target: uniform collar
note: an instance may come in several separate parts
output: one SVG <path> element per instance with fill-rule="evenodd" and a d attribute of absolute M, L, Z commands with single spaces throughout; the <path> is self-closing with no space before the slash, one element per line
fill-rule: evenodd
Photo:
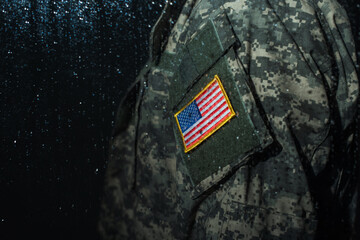
<path fill-rule="evenodd" d="M 169 35 L 174 24 L 178 18 L 184 5 L 186 2 L 186 0 L 172 0 L 167 2 L 163 10 L 161 15 L 155 24 L 150 34 L 150 42 L 149 46 L 150 50 L 150 61 L 157 63 L 162 52 L 164 51 Z"/>

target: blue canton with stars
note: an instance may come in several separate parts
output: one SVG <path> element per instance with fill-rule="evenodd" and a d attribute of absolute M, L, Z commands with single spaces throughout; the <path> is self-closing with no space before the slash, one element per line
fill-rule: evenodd
<path fill-rule="evenodd" d="M 200 112 L 196 103 L 196 101 L 193 101 L 190 105 L 186 107 L 183 111 L 178 114 L 177 117 L 183 134 L 187 129 L 188 129 L 202 117 Z"/>

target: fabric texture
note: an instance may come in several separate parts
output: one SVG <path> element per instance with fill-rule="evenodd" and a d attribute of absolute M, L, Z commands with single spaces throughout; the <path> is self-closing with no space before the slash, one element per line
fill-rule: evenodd
<path fill-rule="evenodd" d="M 359 92 L 354 43 L 345 10 L 334 0 L 187 0 L 168 3 L 162 15 L 153 29 L 151 40 L 151 57 L 120 105 L 110 151 L 99 228 L 103 239 L 352 239 L 356 230 L 356 203 L 355 178 L 347 173 L 354 171 L 358 161 L 353 153 L 354 135 L 354 121 Z M 236 116 L 197 147 L 186 153 L 174 115 L 192 99 L 215 77 L 219 76 L 235 112 Z"/>

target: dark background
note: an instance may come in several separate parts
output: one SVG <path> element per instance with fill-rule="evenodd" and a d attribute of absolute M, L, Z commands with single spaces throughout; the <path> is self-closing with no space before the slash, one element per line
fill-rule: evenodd
<path fill-rule="evenodd" d="M 1 105 L 0 206 L 0 239 L 22 239 L 27 236 L 44 239 L 98 239 L 97 225 L 104 173 L 106 169 L 108 146 L 117 106 L 121 98 L 147 59 L 149 31 L 160 14 L 165 1 L 125 0 L 114 1 L 100 0 L 83 1 L 27 0 L 0 0 L 0 93 Z M 359 59 L 360 31 L 360 4 L 355 0 L 341 1 L 347 10 L 351 21 Z"/>
<path fill-rule="evenodd" d="M 151 28 L 161 12 L 164 1 L 118 1 L 96 0 L 89 1 L 51 0 L 0 0 L 0 64 L 1 104 L 0 211 L 0 239 L 22 239 L 27 236 L 44 239 L 98 239 L 96 228 L 104 174 L 107 162 L 108 145 L 117 107 L 121 98 L 147 59 L 148 51 L 148 39 Z"/>

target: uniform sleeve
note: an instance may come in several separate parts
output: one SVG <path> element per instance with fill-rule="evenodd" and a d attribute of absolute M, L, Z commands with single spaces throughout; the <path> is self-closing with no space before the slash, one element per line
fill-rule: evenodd
<path fill-rule="evenodd" d="M 101 239 L 129 239 L 131 234 L 129 227 L 134 220 L 134 214 L 135 198 L 132 189 L 135 179 L 136 156 L 135 155 L 136 134 L 137 108 L 141 94 L 140 77 L 130 88 L 121 102 L 118 109 L 116 120 L 109 148 L 108 163 L 104 181 L 104 189 L 100 212 L 98 228 Z"/>
<path fill-rule="evenodd" d="M 307 178 L 307 184 L 316 201 L 316 212 L 319 219 L 319 229 L 329 237 L 338 230 L 345 234 L 355 233 L 357 201 L 356 191 L 358 180 L 359 170 L 357 166 L 359 161 L 356 130 L 357 105 L 359 97 L 359 84 L 356 69 L 356 61 L 355 46 L 346 12 L 336 0 L 269 0 L 265 1 L 254 1 L 254 6 L 231 1 L 224 4 L 235 33 L 242 44 L 238 52 L 238 57 L 255 86 L 256 92 L 278 138 L 285 150 L 294 147 L 281 137 L 288 130 L 293 134 L 290 139 L 294 141 Z M 276 119 L 284 119 L 287 123 L 285 130 Z"/>
<path fill-rule="evenodd" d="M 334 138 L 337 138 L 338 152 L 340 161 L 336 165 L 338 174 L 338 178 L 334 193 L 335 197 L 341 203 L 343 214 L 343 221 L 348 223 L 348 230 L 354 239 L 358 231 L 359 217 L 355 215 L 358 211 L 358 204 L 359 162 L 359 136 L 358 121 L 359 85 L 356 66 L 356 55 L 355 46 L 348 18 L 346 12 L 338 2 L 334 0 L 323 0 L 321 1 L 316 1 L 316 5 L 319 9 L 319 17 L 323 24 L 323 28 L 328 39 L 327 39 L 332 50 L 334 62 L 331 71 L 325 72 L 324 75 L 328 82 L 332 83 L 330 87 L 331 94 L 329 98 L 335 121 L 333 125 L 334 133 Z"/>
<path fill-rule="evenodd" d="M 319 8 L 319 15 L 320 20 L 323 24 L 323 28 L 327 37 L 327 40 L 332 51 L 334 61 L 332 71 L 326 72 L 324 73 L 331 83 L 332 91 L 333 95 L 336 95 L 336 100 L 338 104 L 339 112 L 342 122 L 342 127 L 345 129 L 352 123 L 355 115 L 357 101 L 359 93 L 359 85 L 356 67 L 356 55 L 355 46 L 348 18 L 346 13 L 342 6 L 335 0 L 323 0 L 316 3 Z"/>

